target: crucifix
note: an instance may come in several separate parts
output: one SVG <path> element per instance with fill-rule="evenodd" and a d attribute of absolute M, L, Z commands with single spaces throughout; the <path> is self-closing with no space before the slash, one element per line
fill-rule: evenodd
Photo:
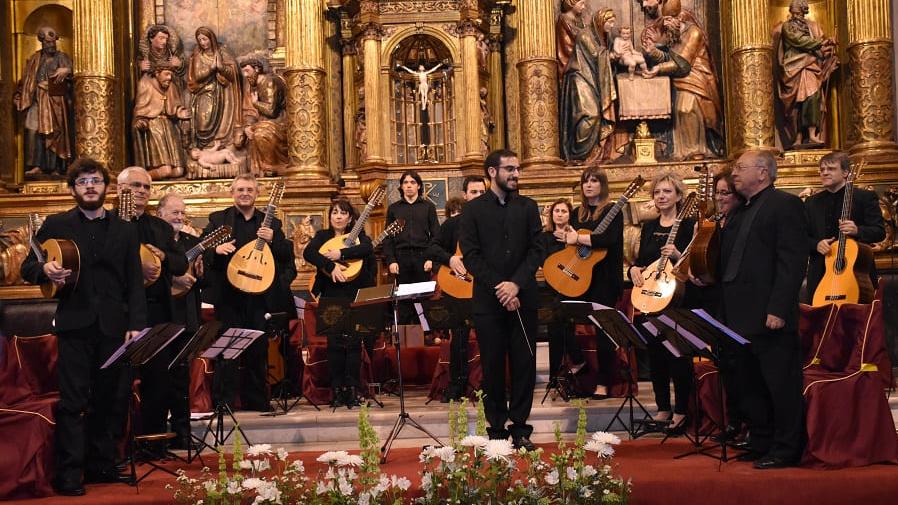
<path fill-rule="evenodd" d="M 429 86 L 428 79 L 428 75 L 434 72 L 443 65 L 439 63 L 432 68 L 426 71 L 423 64 L 418 66 L 418 71 L 414 71 L 403 65 L 399 65 L 400 68 L 416 76 L 419 82 L 417 91 L 421 105 L 421 110 L 427 110 Z"/>

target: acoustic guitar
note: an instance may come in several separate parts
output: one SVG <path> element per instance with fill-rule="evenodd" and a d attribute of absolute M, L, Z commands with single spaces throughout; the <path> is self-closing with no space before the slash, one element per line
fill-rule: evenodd
<path fill-rule="evenodd" d="M 372 247 L 376 249 L 387 237 L 395 237 L 403 231 L 406 221 L 402 218 L 398 218 L 398 219 L 386 226 L 382 232 L 372 241 Z M 310 276 L 308 290 L 311 296 L 317 301 L 319 297 L 319 293 L 315 291 L 314 287 L 318 273 L 318 272 Z M 337 264 L 342 265 L 342 261 L 336 261 Z"/>
<path fill-rule="evenodd" d="M 234 253 L 227 267 L 227 277 L 232 286 L 241 291 L 252 294 L 264 293 L 272 284 L 275 276 L 276 264 L 270 248 L 264 239 L 258 238 L 253 242 L 249 242 Z M 272 189 L 262 226 L 263 227 L 270 227 L 281 198 L 285 189 L 285 181 L 279 180 Z"/>
<path fill-rule="evenodd" d="M 871 247 L 855 240 L 840 231 L 837 241 L 828 254 L 824 257 L 825 273 L 813 295 L 812 306 L 818 307 L 829 304 L 841 305 L 846 303 L 863 304 L 872 302 L 875 292 L 870 275 L 874 265 L 874 255 Z M 846 183 L 840 220 L 850 220 L 854 185 L 864 166 L 863 162 L 849 173 Z"/>
<path fill-rule="evenodd" d="M 373 191 L 365 207 L 350 232 L 333 237 L 326 242 L 319 248 L 319 252 L 323 254 L 329 251 L 338 250 L 356 246 L 360 243 L 358 238 L 370 216 L 371 212 L 382 202 L 386 192 L 386 184 L 382 184 Z M 360 274 L 363 264 L 363 259 L 341 260 L 335 262 L 342 267 L 344 275 L 348 281 L 352 281 Z"/>
<path fill-rule="evenodd" d="M 634 287 L 631 293 L 631 301 L 634 307 L 644 314 L 651 314 L 659 312 L 678 303 L 685 291 L 685 282 L 678 280 L 675 270 L 676 266 L 670 260 L 669 255 L 662 254 L 660 258 L 643 270 L 643 277 L 644 281 L 641 287 Z M 695 212 L 697 196 L 694 192 L 688 195 L 670 231 L 665 245 L 669 245 L 674 243 L 682 220 Z"/>
<path fill-rule="evenodd" d="M 41 224 L 38 214 L 33 213 L 29 215 L 29 224 L 30 246 L 40 264 L 56 261 L 62 268 L 71 270 L 71 274 L 66 279 L 62 286 L 50 281 L 40 284 L 41 294 L 46 298 L 60 298 L 66 296 L 74 290 L 78 282 L 80 269 L 80 252 L 75 241 L 64 239 L 47 239 L 38 246 L 36 239 L 36 234 Z"/>
<path fill-rule="evenodd" d="M 469 272 L 464 275 L 459 275 L 454 272 L 451 267 L 444 265 L 439 268 L 437 275 L 437 282 L 442 292 L 458 299 L 471 299 L 473 296 L 473 286 L 474 278 Z M 461 256 L 460 246 L 457 246 L 455 255 Z"/>
<path fill-rule="evenodd" d="M 699 203 L 698 228 L 690 245 L 690 253 L 687 265 L 693 276 L 700 280 L 707 285 L 715 283 L 717 278 L 717 268 L 720 252 L 720 235 L 717 223 L 723 216 L 715 213 L 714 202 L 714 186 L 713 177 L 707 165 L 705 165 L 699 180 Z"/>
<path fill-rule="evenodd" d="M 568 245 L 563 249 L 549 256 L 543 264 L 543 272 L 548 284 L 560 294 L 571 297 L 578 297 L 587 291 L 592 281 L 592 273 L 594 265 L 603 260 L 607 255 L 607 249 L 594 249 L 585 245 Z M 637 176 L 629 185 L 621 196 L 593 231 L 582 229 L 577 232 L 582 235 L 601 234 L 609 227 L 613 220 L 632 196 L 641 188 L 645 181 L 641 176 Z"/>
<path fill-rule="evenodd" d="M 188 274 L 194 275 L 194 261 L 206 250 L 231 240 L 231 226 L 223 225 L 214 230 L 205 237 L 196 245 L 190 249 L 185 253 L 188 264 Z M 185 295 L 190 291 L 187 288 L 173 284 L 171 290 L 172 297 L 179 298 Z"/>
<path fill-rule="evenodd" d="M 118 196 L 119 217 L 124 221 L 131 222 L 134 217 L 135 213 L 133 201 L 133 194 L 129 188 L 120 188 Z M 151 264 L 158 267 L 157 273 L 149 278 L 144 280 L 144 287 L 148 287 L 157 281 L 161 274 L 161 259 L 148 248 L 145 244 L 141 243 L 139 252 L 142 267 Z"/>

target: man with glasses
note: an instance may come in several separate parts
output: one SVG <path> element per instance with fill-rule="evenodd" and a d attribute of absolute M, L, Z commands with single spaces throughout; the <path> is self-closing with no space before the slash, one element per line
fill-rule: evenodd
<path fill-rule="evenodd" d="M 543 249 L 538 240 L 542 227 L 538 206 L 535 201 L 517 193 L 521 168 L 516 153 L 506 150 L 497 150 L 489 154 L 485 161 L 485 173 L 490 179 L 490 190 L 466 204 L 462 215 L 460 243 L 466 269 L 474 276 L 473 317 L 480 348 L 483 373 L 484 402 L 490 439 L 506 439 L 510 434 L 516 448 L 535 449 L 529 438 L 533 428 L 527 422 L 532 405 L 535 382 L 535 340 L 537 328 L 537 310 L 539 302 L 535 274 L 543 260 Z M 505 377 L 507 359 L 510 372 L 510 401 L 506 401 Z M 506 429 L 509 418 L 513 423 Z"/>
<path fill-rule="evenodd" d="M 847 178 L 851 170 L 850 159 L 845 152 L 833 152 L 823 157 L 819 164 L 821 184 L 824 190 L 808 198 L 805 204 L 810 223 L 810 235 L 808 245 L 810 256 L 807 278 L 806 299 L 810 301 L 825 272 L 824 257 L 829 254 L 841 231 L 862 244 L 872 244 L 884 240 L 886 235 L 883 218 L 876 193 L 855 187 L 853 192 L 849 219 L 841 220 L 842 209 Z M 876 274 L 874 269 L 871 273 L 871 279 L 876 286 Z"/>
<path fill-rule="evenodd" d="M 135 226 L 141 243 L 149 249 L 160 261 L 161 267 L 149 262 L 142 264 L 144 283 L 157 279 L 146 286 L 147 324 L 151 326 L 172 321 L 172 307 L 171 288 L 173 276 L 183 275 L 188 269 L 184 249 L 174 241 L 174 230 L 170 224 L 158 217 L 146 214 L 151 188 L 151 178 L 144 168 L 136 167 L 127 167 L 117 177 L 119 193 L 124 189 L 129 189 L 132 195 L 134 215 L 130 219 Z M 162 350 L 140 369 L 141 420 L 139 434 L 167 433 L 166 422 L 172 394 L 171 376 L 167 368 L 177 351 L 172 345 Z M 164 447 L 155 447 L 153 453 L 161 458 L 164 454 Z"/>
<path fill-rule="evenodd" d="M 734 210 L 722 230 L 721 261 L 722 316 L 725 324 L 750 341 L 750 349 L 737 364 L 734 375 L 744 394 L 743 403 L 750 422 L 751 450 L 739 458 L 744 461 L 753 461 L 756 469 L 780 468 L 797 464 L 802 453 L 804 435 L 802 385 L 802 374 L 799 356 L 798 321 L 799 317 L 798 298 L 807 263 L 808 222 L 801 200 L 795 195 L 776 189 L 777 166 L 774 156 L 766 151 L 746 151 L 732 168 L 735 190 L 746 199 L 745 204 Z"/>
<path fill-rule="evenodd" d="M 77 206 L 65 212 L 48 216 L 36 236 L 37 243 L 49 239 L 73 240 L 79 249 L 80 260 L 77 285 L 60 297 L 55 316 L 55 330 L 58 337 L 58 357 L 57 368 L 60 398 L 56 410 L 55 426 L 56 474 L 53 484 L 58 494 L 70 496 L 85 495 L 84 482 L 121 482 L 122 478 L 115 469 L 116 441 L 113 434 L 122 432 L 115 423 L 122 418 L 115 415 L 126 403 L 127 388 L 118 366 L 100 370 L 101 366 L 124 341 L 131 338 L 146 326 L 146 302 L 141 273 L 137 230 L 103 208 L 109 177 L 106 167 L 96 161 L 82 157 L 68 168 L 67 184 Z M 52 282 L 62 285 L 74 271 L 55 262 L 40 263 L 32 251 L 21 266 L 22 278 L 33 284 Z"/>

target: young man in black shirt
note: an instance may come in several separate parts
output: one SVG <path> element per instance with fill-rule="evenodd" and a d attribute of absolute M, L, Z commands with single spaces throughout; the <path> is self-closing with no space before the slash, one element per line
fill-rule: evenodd
<path fill-rule="evenodd" d="M 452 330 L 452 336 L 450 344 L 450 382 L 442 400 L 447 403 L 450 399 L 461 400 L 466 392 L 468 381 L 468 339 L 469 329 L 467 325 Z M 455 274 L 463 276 L 467 273 L 462 256 L 457 253 L 460 232 L 459 227 L 461 216 L 461 210 L 457 214 L 448 216 L 442 225 L 435 245 L 433 257 L 445 268 L 451 268 Z M 486 185 L 484 178 L 477 176 L 466 176 L 462 185 L 464 201 L 468 202 L 485 193 Z"/>
<path fill-rule="evenodd" d="M 35 238 L 38 243 L 52 238 L 75 241 L 80 255 L 78 281 L 73 290 L 62 295 L 56 310 L 55 327 L 58 337 L 58 357 L 57 368 L 60 398 L 55 410 L 56 460 L 55 490 L 60 494 L 74 497 L 85 494 L 83 482 L 126 482 L 115 470 L 116 441 L 113 435 L 121 432 L 118 413 L 127 402 L 127 389 L 120 366 L 100 370 L 101 366 L 124 341 L 133 337 L 146 326 L 146 301 L 141 270 L 137 230 L 103 208 L 110 177 L 105 167 L 94 160 L 83 158 L 72 163 L 67 174 L 67 184 L 77 206 L 68 211 L 48 216 Z M 74 271 L 54 262 L 40 263 L 32 251 L 21 266 L 22 277 L 33 285 L 52 281 L 61 286 Z"/>
<path fill-rule="evenodd" d="M 516 153 L 506 150 L 498 150 L 489 154 L 485 161 L 485 172 L 491 182 L 490 191 L 467 203 L 462 217 L 460 242 L 465 267 L 474 277 L 474 321 L 481 353 L 486 416 L 490 424 L 488 431 L 491 438 L 504 439 L 511 435 L 515 446 L 532 450 L 534 446 L 529 438 L 533 428 L 527 422 L 532 405 L 535 382 L 535 340 L 537 328 L 537 310 L 539 302 L 535 274 L 543 259 L 543 251 L 538 238 L 542 228 L 538 206 L 534 200 L 517 194 L 520 166 Z M 506 401 L 505 383 L 506 359 L 508 360 L 511 380 L 510 401 Z M 506 423 L 510 418 L 512 425 L 506 429 Z"/>

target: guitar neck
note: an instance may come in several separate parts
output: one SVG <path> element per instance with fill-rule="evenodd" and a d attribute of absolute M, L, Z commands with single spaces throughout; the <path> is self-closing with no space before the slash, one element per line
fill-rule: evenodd
<path fill-rule="evenodd" d="M 193 247 L 185 253 L 188 263 L 189 264 L 196 260 L 197 257 L 205 251 L 206 247 L 201 241 L 200 243 Z"/>
<path fill-rule="evenodd" d="M 354 245 L 373 209 L 376 205 L 375 199 L 372 199 L 363 210 L 360 216 L 343 243 L 348 247 Z"/>
<path fill-rule="evenodd" d="M 386 229 L 380 233 L 372 242 L 372 245 L 375 249 L 384 240 L 389 236 L 389 232 Z"/>
<path fill-rule="evenodd" d="M 265 217 L 261 226 L 270 228 L 277 208 L 277 202 L 269 202 L 266 211 Z M 265 240 L 261 238 L 257 238 L 254 247 L 255 250 L 260 251 L 264 249 Z"/>
<path fill-rule="evenodd" d="M 679 227 L 682 221 L 682 218 L 677 218 L 672 226 L 667 239 L 664 246 L 672 245 L 675 241 L 678 231 Z M 659 272 L 664 270 L 669 259 L 669 254 L 662 254 L 660 259 L 659 266 Z M 659 222 L 660 225 L 660 219 Z"/>
<path fill-rule="evenodd" d="M 841 221 L 850 220 L 851 214 L 851 209 L 853 202 L 853 193 L 854 185 L 850 181 L 845 184 L 845 192 L 843 198 L 842 209 L 840 219 Z M 837 261 L 844 261 L 845 255 L 845 245 L 848 237 L 844 232 L 840 231 L 838 235 Z"/>
<path fill-rule="evenodd" d="M 625 204 L 627 203 L 628 199 L 626 196 L 621 196 L 608 212 L 602 220 L 597 226 L 593 232 L 595 234 L 600 234 L 605 232 Z"/>

